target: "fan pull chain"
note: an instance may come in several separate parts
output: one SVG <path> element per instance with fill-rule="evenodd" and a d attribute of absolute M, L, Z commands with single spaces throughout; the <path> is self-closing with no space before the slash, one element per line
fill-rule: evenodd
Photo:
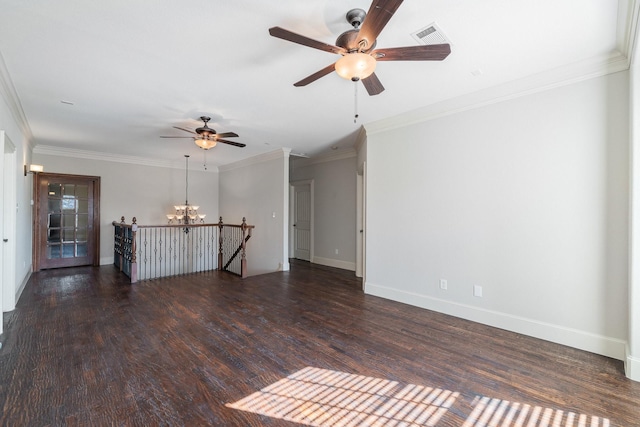
<path fill-rule="evenodd" d="M 358 81 L 360 80 L 355 80 L 354 83 L 354 124 L 357 123 L 357 120 L 359 116 L 358 113 Z"/>
<path fill-rule="evenodd" d="M 203 150 L 204 164 L 204 170 L 207 170 L 207 165 L 206 154 L 208 150 Z"/>

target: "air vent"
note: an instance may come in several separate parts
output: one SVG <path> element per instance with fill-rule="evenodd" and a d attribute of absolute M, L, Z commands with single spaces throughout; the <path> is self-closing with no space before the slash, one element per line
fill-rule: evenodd
<path fill-rule="evenodd" d="M 413 38 L 417 40 L 420 43 L 424 45 L 442 44 L 447 43 L 451 44 L 449 40 L 435 23 L 421 29 L 411 34 Z"/>

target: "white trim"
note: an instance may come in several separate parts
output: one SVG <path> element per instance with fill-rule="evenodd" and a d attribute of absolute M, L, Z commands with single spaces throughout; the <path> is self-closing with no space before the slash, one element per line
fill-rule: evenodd
<path fill-rule="evenodd" d="M 366 130 L 364 126 L 361 126 L 355 141 L 354 146 L 356 153 L 359 153 L 363 146 L 366 142 L 367 138 L 367 134 Z"/>
<path fill-rule="evenodd" d="M 634 357 L 629 354 L 629 347 L 626 348 L 627 353 L 625 361 L 625 375 L 630 379 L 634 381 L 640 381 L 640 358 Z"/>
<path fill-rule="evenodd" d="M 290 266 L 289 261 L 290 255 L 288 241 L 289 243 L 289 229 L 290 219 L 289 214 L 290 170 L 290 149 L 283 150 L 284 162 L 284 176 L 282 184 L 283 198 L 282 213 L 282 261 L 280 267 L 280 271 L 290 271 Z"/>
<path fill-rule="evenodd" d="M 1 292 L 3 292 L 1 311 L 7 312 L 14 310 L 17 301 L 16 274 L 17 232 L 15 225 L 17 221 L 18 198 L 16 177 L 18 173 L 16 169 L 17 162 L 16 147 L 4 131 L 0 131 L 0 142 L 2 146 L 2 167 L 0 167 L 0 191 L 3 195 L 3 200 L 1 204 L 0 225 L 2 229 L 2 237 L 8 241 L 2 243 L 2 248 L 0 252 L 2 269 L 0 282 L 2 286 Z"/>
<path fill-rule="evenodd" d="M 14 119 L 21 129 L 27 140 L 27 144 L 31 147 L 33 135 L 29 125 L 18 95 L 16 91 L 3 57 L 0 52 L 0 94 L 5 100 Z"/>
<path fill-rule="evenodd" d="M 627 343 L 623 340 L 604 336 L 522 317 L 472 306 L 414 293 L 401 291 L 372 283 L 365 282 L 365 293 L 465 319 L 541 339 L 553 342 L 620 360 L 625 360 Z"/>
<path fill-rule="evenodd" d="M 16 293 L 15 297 L 16 301 L 19 301 L 20 297 L 22 294 L 32 274 L 32 266 L 30 265 L 29 269 L 26 274 L 17 290 L 16 289 Z"/>
<path fill-rule="evenodd" d="M 617 25 L 618 33 L 618 49 L 625 54 L 629 60 L 629 64 L 632 64 L 635 49 L 635 45 L 638 41 L 638 21 L 640 13 L 640 2 L 636 0 L 618 0 L 618 21 Z"/>
<path fill-rule="evenodd" d="M 340 260 L 318 257 L 314 256 L 312 259 L 312 263 L 332 267 L 343 269 L 355 272 L 356 266 L 354 262 L 349 262 Z"/>
<path fill-rule="evenodd" d="M 114 260 L 113 255 L 105 257 L 100 257 L 99 264 L 100 262 L 100 266 L 107 265 L 112 265 L 114 264 Z"/>
<path fill-rule="evenodd" d="M 218 168 L 220 172 L 224 172 L 249 166 L 268 161 L 287 157 L 291 154 L 291 149 L 287 148 L 282 148 L 277 150 L 248 158 L 232 163 L 220 166 Z"/>
<path fill-rule="evenodd" d="M 355 149 L 351 148 L 346 150 L 334 151 L 320 155 L 315 157 L 307 158 L 300 158 L 296 160 L 296 166 L 305 166 L 329 162 L 356 157 L 357 153 Z"/>
<path fill-rule="evenodd" d="M 479 108 L 587 80 L 616 72 L 628 70 L 630 65 L 627 57 L 617 51 L 603 58 L 597 58 L 536 74 L 524 78 L 433 104 L 395 116 L 366 124 L 366 131 L 368 136 L 454 114 Z"/>
<path fill-rule="evenodd" d="M 37 145 L 33 150 L 33 154 L 37 154 L 96 160 L 155 167 L 182 169 L 185 164 L 181 161 L 171 161 L 155 160 L 146 158 L 93 151 L 67 148 L 43 145 Z M 218 172 L 218 167 L 208 167 L 207 172 Z"/>

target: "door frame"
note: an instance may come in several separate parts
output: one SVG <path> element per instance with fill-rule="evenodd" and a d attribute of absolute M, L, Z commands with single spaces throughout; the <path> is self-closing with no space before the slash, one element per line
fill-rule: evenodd
<path fill-rule="evenodd" d="M 2 238 L 8 240 L 0 245 L 0 263 L 2 270 L 0 280 L 0 313 L 15 310 L 17 288 L 16 283 L 16 252 L 17 248 L 16 211 L 17 204 L 16 159 L 16 148 L 4 131 L 0 131 L 0 142 L 2 149 L 2 161 L 0 165 L 0 192 L 2 192 L 2 201 L 0 201 L 0 227 L 2 227 Z M 0 335 L 3 328 L 0 324 Z"/>
<path fill-rule="evenodd" d="M 40 191 L 40 180 L 44 178 L 69 179 L 79 179 L 93 181 L 93 221 L 92 225 L 93 235 L 92 235 L 94 243 L 92 265 L 99 266 L 100 254 L 100 176 L 89 176 L 68 174 L 52 173 L 34 173 L 33 186 L 34 201 L 33 222 L 33 237 L 32 246 L 33 272 L 40 271 L 41 267 L 40 262 L 40 240 L 43 232 L 46 232 L 46 227 L 42 228 L 39 220 L 40 216 L 40 198 L 43 196 Z"/>
<path fill-rule="evenodd" d="M 295 186 L 309 185 L 310 189 L 310 262 L 313 263 L 314 259 L 314 183 L 314 179 L 309 180 L 290 181 L 289 196 L 289 253 L 291 258 L 295 258 L 295 232 L 294 221 L 296 201 L 295 194 Z"/>

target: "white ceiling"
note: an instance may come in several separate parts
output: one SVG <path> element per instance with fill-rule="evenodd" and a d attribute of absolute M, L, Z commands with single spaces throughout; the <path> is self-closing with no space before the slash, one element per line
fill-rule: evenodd
<path fill-rule="evenodd" d="M 360 83 L 358 89 L 359 122 L 354 124 L 354 84 L 332 73 L 305 87 L 295 88 L 293 83 L 334 62 L 337 56 L 269 36 L 268 29 L 276 25 L 329 44 L 350 27 L 343 16 L 354 7 L 369 9 L 370 0 L 296 0 L 262 1 L 183 0 L 179 2 L 143 0 L 88 1 L 84 0 L 0 0 L 0 52 L 31 131 L 35 148 L 102 152 L 117 156 L 181 162 L 183 154 L 203 156 L 191 139 L 160 139 L 160 135 L 187 135 L 172 126 L 195 128 L 201 115 L 212 116 L 211 126 L 219 132 L 235 131 L 246 149 L 219 144 L 207 154 L 209 164 L 222 165 L 283 147 L 311 155 L 352 147 L 360 126 L 472 93 L 544 75 L 564 79 L 575 76 L 585 64 L 603 69 L 614 60 L 628 61 L 637 0 L 405 0 L 378 38 L 378 48 L 418 45 L 410 34 L 435 22 L 451 41 L 452 53 L 444 62 L 379 62 L 376 73 L 387 90 L 370 98 Z"/>

